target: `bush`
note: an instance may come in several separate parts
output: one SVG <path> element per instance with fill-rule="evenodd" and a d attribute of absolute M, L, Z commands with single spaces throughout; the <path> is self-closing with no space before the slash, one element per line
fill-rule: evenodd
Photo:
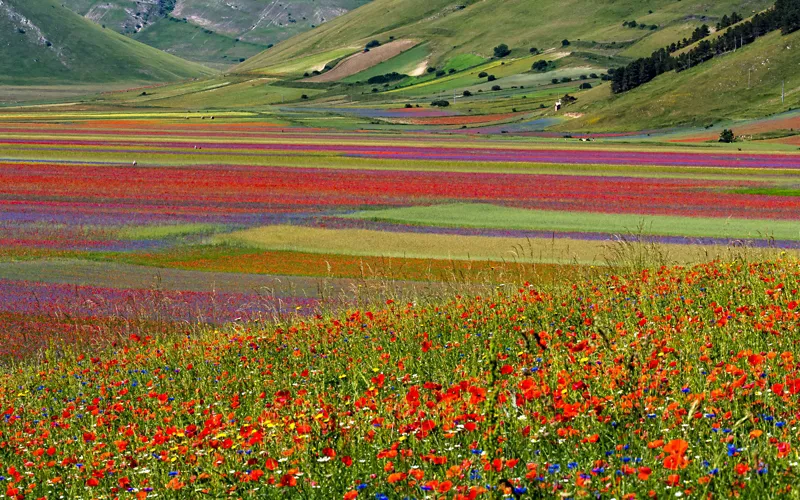
<path fill-rule="evenodd" d="M 447 73 L 443 70 L 440 70 L 436 72 L 436 76 L 439 77 L 445 76 L 446 74 Z"/>
<path fill-rule="evenodd" d="M 489 75 L 487 79 L 487 81 L 491 82 L 496 80 L 496 79 L 495 75 Z"/>
<path fill-rule="evenodd" d="M 502 58 L 510 54 L 511 52 L 509 48 L 506 44 L 501 44 L 493 48 L 494 52 L 494 56 L 498 58 Z"/>
<path fill-rule="evenodd" d="M 484 71 L 483 71 L 478 74 L 479 79 L 480 78 L 484 78 L 488 76 L 488 73 Z"/>
<path fill-rule="evenodd" d="M 445 100 L 434 100 L 431 104 L 431 106 L 436 107 L 447 107 L 450 105 L 449 101 Z"/>
<path fill-rule="evenodd" d="M 547 72 L 550 66 L 550 62 L 544 60 L 540 60 L 533 63 L 532 68 L 534 71 L 541 72 Z"/>
<path fill-rule="evenodd" d="M 309 99 L 308 95 L 304 94 L 302 94 L 301 97 L 301 99 L 305 100 Z"/>
<path fill-rule="evenodd" d="M 409 109 L 413 108 L 413 105 L 409 103 L 408 103 L 406 104 L 405 105 L 405 109 Z"/>
<path fill-rule="evenodd" d="M 472 96 L 472 93 L 470 91 L 466 90 L 462 92 L 463 97 L 468 97 Z"/>
<path fill-rule="evenodd" d="M 580 79 L 583 80 L 587 80 L 588 78 L 588 76 L 584 74 L 582 74 L 581 76 L 580 74 Z"/>
<path fill-rule="evenodd" d="M 597 79 L 598 77 L 599 76 L 595 73 L 592 73 L 588 76 L 593 79 Z"/>
<path fill-rule="evenodd" d="M 591 89 L 592 87 L 592 85 L 590 83 L 586 82 L 584 83 L 582 83 L 579 88 L 584 90 Z"/>
<path fill-rule="evenodd" d="M 537 54 L 539 53 L 539 49 L 535 47 L 533 47 L 528 51 L 532 54 Z"/>
<path fill-rule="evenodd" d="M 719 138 L 719 142 L 726 143 L 733 143 L 735 140 L 735 136 L 732 130 L 726 129 L 724 129 L 721 133 Z"/>
<path fill-rule="evenodd" d="M 427 73 L 432 73 L 436 72 L 436 68 L 434 67 L 429 67 L 426 69 Z"/>
<path fill-rule="evenodd" d="M 551 81 L 552 84 L 558 84 L 559 82 L 560 81 L 556 78 L 553 78 Z"/>
<path fill-rule="evenodd" d="M 382 44 L 377 40 L 372 40 L 366 44 L 365 48 L 368 49 L 374 48 L 379 46 Z"/>
<path fill-rule="evenodd" d="M 495 85 L 490 89 L 493 91 L 498 91 L 502 90 L 501 86 L 499 85 Z"/>
<path fill-rule="evenodd" d="M 406 75 L 394 72 L 381 75 L 377 75 L 372 77 L 367 80 L 367 83 L 372 85 L 379 84 L 385 84 L 396 81 L 404 79 Z"/>
<path fill-rule="evenodd" d="M 562 83 L 567 83 L 572 81 L 573 80 L 569 77 L 563 77 L 561 80 Z"/>
<path fill-rule="evenodd" d="M 565 47 L 571 45 L 570 41 L 568 39 L 564 39 L 563 41 L 562 39 L 562 47 Z"/>

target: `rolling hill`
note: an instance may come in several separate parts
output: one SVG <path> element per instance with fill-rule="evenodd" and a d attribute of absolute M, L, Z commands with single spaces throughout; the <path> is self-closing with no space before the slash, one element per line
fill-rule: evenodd
<path fill-rule="evenodd" d="M 269 46 L 313 28 L 364 4 L 370 0 L 241 0 L 225 2 L 218 0 L 62 0 L 62 4 L 90 20 L 147 44 L 183 58 L 218 67 L 230 66 L 260 52 Z"/>
<path fill-rule="evenodd" d="M 82 17 L 52 0 L 3 0 L 0 4 L 0 31 L 6 34 L 0 42 L 0 85 L 47 85 L 114 82 L 139 83 L 165 82 L 212 75 L 213 71 L 199 64 L 188 62 L 123 36 L 109 29 L 105 29 Z"/>
<path fill-rule="evenodd" d="M 376 0 L 313 30 L 289 39 L 250 59 L 235 69 L 241 72 L 253 71 L 287 61 L 348 47 L 361 47 L 372 38 L 384 42 L 390 39 L 411 38 L 428 43 L 431 63 L 440 64 L 460 54 L 470 53 L 486 57 L 492 56 L 492 48 L 501 43 L 509 44 L 513 53 L 526 53 L 531 46 L 543 49 L 561 47 L 563 40 L 568 40 L 572 50 L 589 50 L 605 55 L 618 55 L 624 58 L 636 55 L 635 45 L 657 48 L 666 40 L 685 36 L 702 23 L 714 25 L 721 16 L 736 11 L 747 13 L 760 10 L 772 4 L 769 0 L 730 0 L 722 2 L 706 0 L 602 0 L 591 2 L 583 0 L 545 0 L 534 2 L 527 0 L 466 0 L 459 2 L 448 0 Z M 637 28 L 621 26 L 625 20 L 638 20 Z"/>
<path fill-rule="evenodd" d="M 649 130 L 676 126 L 706 126 L 724 121 L 753 119 L 783 112 L 800 106 L 800 31 L 783 37 L 778 31 L 773 32 L 742 48 L 682 72 L 669 72 L 644 85 L 619 95 L 611 95 L 608 86 L 594 89 L 569 110 L 580 117 L 560 124 L 556 129 L 567 130 L 602 130 L 606 131 Z M 786 90 L 782 101 L 781 96 L 782 87 Z"/>

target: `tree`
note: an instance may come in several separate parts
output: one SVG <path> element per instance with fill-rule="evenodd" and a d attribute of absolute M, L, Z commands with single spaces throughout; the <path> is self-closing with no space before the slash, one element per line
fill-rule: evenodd
<path fill-rule="evenodd" d="M 529 50 L 530 53 L 536 55 L 534 54 L 539 54 L 539 49 L 535 47 L 531 47 Z"/>
<path fill-rule="evenodd" d="M 558 78 L 553 78 L 551 81 L 552 84 L 558 84 L 559 82 Z"/>
<path fill-rule="evenodd" d="M 540 60 L 533 63 L 532 68 L 534 71 L 541 72 L 545 72 L 549 69 L 550 63 L 544 60 Z"/>
<path fill-rule="evenodd" d="M 726 129 L 724 129 L 721 133 L 719 138 L 719 142 L 726 143 L 733 143 L 735 140 L 735 136 L 732 130 Z"/>
<path fill-rule="evenodd" d="M 569 40 L 568 39 L 564 39 L 563 41 L 562 39 L 562 47 L 566 47 L 570 45 L 571 44 Z"/>
<path fill-rule="evenodd" d="M 480 78 L 484 78 L 488 76 L 488 73 L 484 71 L 483 71 L 478 74 L 479 79 Z"/>
<path fill-rule="evenodd" d="M 499 85 L 495 85 L 490 89 L 493 91 L 498 91 L 502 90 L 501 86 Z"/>
<path fill-rule="evenodd" d="M 447 107 L 450 105 L 449 101 L 445 100 L 434 100 L 431 104 L 431 106 L 436 107 Z"/>
<path fill-rule="evenodd" d="M 464 90 L 462 94 L 464 98 L 465 97 L 469 97 L 473 95 L 472 94 L 469 90 Z"/>
<path fill-rule="evenodd" d="M 508 45 L 504 44 L 501 44 L 493 48 L 494 52 L 494 56 L 498 58 L 502 58 L 505 57 L 511 53 L 510 49 L 509 49 Z"/>
<path fill-rule="evenodd" d="M 491 82 L 496 80 L 496 79 L 495 75 L 489 75 L 487 79 L 487 81 Z"/>
<path fill-rule="evenodd" d="M 592 85 L 590 83 L 586 82 L 580 85 L 580 89 L 586 90 L 592 88 Z"/>
<path fill-rule="evenodd" d="M 379 41 L 377 40 L 372 40 L 366 44 L 365 48 L 368 49 L 369 49 L 380 46 L 381 45 Z"/>

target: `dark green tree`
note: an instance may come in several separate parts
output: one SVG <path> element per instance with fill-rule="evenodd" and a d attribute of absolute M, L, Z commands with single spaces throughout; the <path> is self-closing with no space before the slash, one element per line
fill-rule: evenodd
<path fill-rule="evenodd" d="M 719 138 L 719 142 L 726 143 L 731 143 L 735 141 L 735 136 L 732 130 L 728 129 L 724 129 L 721 133 Z"/>
<path fill-rule="evenodd" d="M 502 58 L 505 57 L 511 53 L 510 49 L 509 49 L 508 45 L 504 44 L 501 44 L 493 48 L 494 52 L 494 56 L 498 58 Z"/>

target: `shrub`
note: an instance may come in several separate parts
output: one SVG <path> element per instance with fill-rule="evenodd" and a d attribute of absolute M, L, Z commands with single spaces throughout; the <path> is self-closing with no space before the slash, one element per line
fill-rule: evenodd
<path fill-rule="evenodd" d="M 488 73 L 484 71 L 483 71 L 478 74 L 479 79 L 480 78 L 484 78 L 488 76 Z"/>
<path fill-rule="evenodd" d="M 495 85 L 490 89 L 493 91 L 498 91 L 502 90 L 501 86 L 499 85 Z"/>
<path fill-rule="evenodd" d="M 436 72 L 436 76 L 439 77 L 445 76 L 446 74 L 447 73 L 443 70 L 440 70 Z"/>
<path fill-rule="evenodd" d="M 464 98 L 465 97 L 469 97 L 473 95 L 472 94 L 469 90 L 464 90 L 462 94 Z"/>
<path fill-rule="evenodd" d="M 436 107 L 447 107 L 450 105 L 449 101 L 445 100 L 434 100 L 431 104 L 431 106 Z"/>
<path fill-rule="evenodd" d="M 427 73 L 432 73 L 436 72 L 436 68 L 434 67 L 429 67 L 426 69 Z"/>
<path fill-rule="evenodd" d="M 310 97 L 307 96 L 309 95 L 303 94 L 301 95 L 301 99 L 306 100 Z"/>
<path fill-rule="evenodd" d="M 570 41 L 568 39 L 564 39 L 563 41 L 562 39 L 562 47 L 565 47 L 571 45 Z"/>
<path fill-rule="evenodd" d="M 541 72 L 545 72 L 549 69 L 550 63 L 544 60 L 540 60 L 533 63 L 532 68 L 534 71 Z"/>
<path fill-rule="evenodd" d="M 381 45 L 379 41 L 377 40 L 372 40 L 366 44 L 365 48 L 368 49 L 374 48 L 379 46 Z"/>
<path fill-rule="evenodd" d="M 582 83 L 579 88 L 584 90 L 593 88 L 592 87 L 592 85 L 590 83 L 587 82 L 583 83 Z"/>
<path fill-rule="evenodd" d="M 539 53 L 539 49 L 535 47 L 533 47 L 528 51 L 532 54 L 537 54 Z"/>
<path fill-rule="evenodd" d="M 491 82 L 496 80 L 496 79 L 495 75 L 489 75 L 487 79 L 487 81 Z"/>
<path fill-rule="evenodd" d="M 493 48 L 494 54 L 494 56 L 498 58 L 502 58 L 510 54 L 510 50 L 507 44 L 501 44 Z"/>
<path fill-rule="evenodd" d="M 719 138 L 719 142 L 726 143 L 733 143 L 735 140 L 735 136 L 733 131 L 728 129 L 724 129 L 721 133 Z"/>
<path fill-rule="evenodd" d="M 573 80 L 569 77 L 563 77 L 561 80 L 562 83 L 567 83 L 572 81 Z"/>
<path fill-rule="evenodd" d="M 414 108 L 413 107 L 413 105 L 409 103 L 407 103 L 406 105 L 405 103 L 405 108 L 408 109 Z"/>
<path fill-rule="evenodd" d="M 387 83 L 404 79 L 406 75 L 394 72 L 381 75 L 377 75 L 372 77 L 367 80 L 367 83 L 372 85 L 379 84 L 387 84 Z"/>
<path fill-rule="evenodd" d="M 560 81 L 556 78 L 553 78 L 551 81 L 552 84 L 558 84 L 559 82 Z"/>

